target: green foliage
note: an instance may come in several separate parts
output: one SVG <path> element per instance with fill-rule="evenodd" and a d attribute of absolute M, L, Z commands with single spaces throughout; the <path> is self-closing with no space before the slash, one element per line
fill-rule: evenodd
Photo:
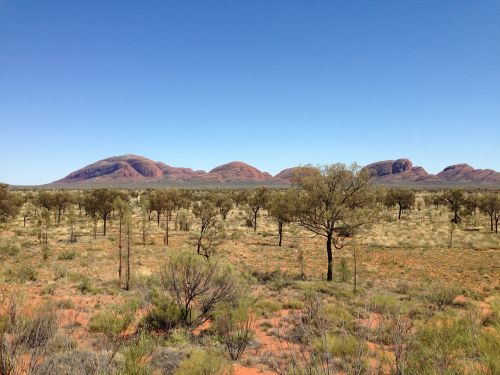
<path fill-rule="evenodd" d="M 161 292 L 172 300 L 177 306 L 181 314 L 182 325 L 196 327 L 212 317 L 215 310 L 220 303 L 236 301 L 242 292 L 242 283 L 232 267 L 217 259 L 206 259 L 190 252 L 181 252 L 171 256 L 170 260 L 160 272 L 160 282 Z"/>
<path fill-rule="evenodd" d="M 352 276 L 352 272 L 349 266 L 347 258 L 341 258 L 338 267 L 338 273 L 342 282 L 348 282 Z"/>
<path fill-rule="evenodd" d="M 232 360 L 238 360 L 250 344 L 255 334 L 251 317 L 250 305 L 250 301 L 245 299 L 241 299 L 236 306 L 226 303 L 220 304 L 216 310 L 213 324 L 213 328 L 220 342 L 224 345 Z"/>
<path fill-rule="evenodd" d="M 376 295 L 371 298 L 369 307 L 371 311 L 379 313 L 383 313 L 394 312 L 398 310 L 399 306 L 399 302 L 395 297 L 388 295 Z"/>
<path fill-rule="evenodd" d="M 154 306 L 143 319 L 140 325 L 147 330 L 160 331 L 169 331 L 182 324 L 182 316 L 180 308 L 173 300 L 168 297 L 161 298 L 157 296 L 153 301 Z"/>
<path fill-rule="evenodd" d="M 59 253 L 58 260 L 74 260 L 76 256 L 76 255 L 75 251 L 65 250 L 60 254 Z"/>
<path fill-rule="evenodd" d="M 440 309 L 447 305 L 452 305 L 453 301 L 457 295 L 461 294 L 464 291 L 454 286 L 443 283 L 437 283 L 432 285 L 431 285 L 429 289 L 424 293 L 424 297 L 429 301 L 434 304 Z"/>
<path fill-rule="evenodd" d="M 148 364 L 148 360 L 155 347 L 155 341 L 149 336 L 142 334 L 125 347 L 122 352 L 123 360 L 120 367 L 120 375 L 147 375 L 152 373 L 152 371 Z"/>
<path fill-rule="evenodd" d="M 228 375 L 232 374 L 232 366 L 225 358 L 223 354 L 217 351 L 200 349 L 194 349 L 190 354 L 188 358 L 183 361 L 178 369 L 175 373 L 175 375 Z"/>
<path fill-rule="evenodd" d="M 31 265 L 27 264 L 21 264 L 6 270 L 6 276 L 7 280 L 16 282 L 20 283 L 24 283 L 28 281 L 37 281 L 37 273 L 35 269 Z"/>

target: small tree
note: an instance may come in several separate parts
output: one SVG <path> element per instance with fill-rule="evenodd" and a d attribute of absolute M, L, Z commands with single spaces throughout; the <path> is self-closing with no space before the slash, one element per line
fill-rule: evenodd
<path fill-rule="evenodd" d="M 217 195 L 215 200 L 215 204 L 218 209 L 220 214 L 221 214 L 223 220 L 226 220 L 228 213 L 232 210 L 234 206 L 234 202 L 233 200 L 228 194 L 224 193 L 221 193 Z"/>
<path fill-rule="evenodd" d="M 64 212 L 66 208 L 71 202 L 71 196 L 69 192 L 61 190 L 62 191 L 57 191 L 53 193 L 52 199 L 53 201 L 53 205 L 57 211 L 57 225 L 59 225 L 61 221 L 61 216 L 63 212 Z"/>
<path fill-rule="evenodd" d="M 204 199 L 199 202 L 195 203 L 193 207 L 193 213 L 200 221 L 200 229 L 196 237 L 196 242 L 197 254 L 204 255 L 207 259 L 211 254 L 212 248 L 220 241 L 223 234 L 223 226 L 217 221 L 217 210 L 213 204 L 208 199 Z"/>
<path fill-rule="evenodd" d="M 27 219 L 30 219 L 36 216 L 37 207 L 32 203 L 28 200 L 23 206 L 21 210 L 21 214 L 23 218 L 23 227 L 26 227 L 26 223 Z"/>
<path fill-rule="evenodd" d="M 182 252 L 172 256 L 171 260 L 160 270 L 160 287 L 176 305 L 180 313 L 180 320 L 183 325 L 190 327 L 197 327 L 213 317 L 215 310 L 220 303 L 234 303 L 240 296 L 240 284 L 232 268 L 218 260 L 213 258 L 207 260 L 188 252 Z"/>
<path fill-rule="evenodd" d="M 50 211 L 44 207 L 44 208 L 41 209 L 40 216 L 41 225 L 44 229 L 44 232 L 43 239 L 46 246 L 48 243 L 48 230 L 50 226 Z"/>
<path fill-rule="evenodd" d="M 17 213 L 19 209 L 19 205 L 15 195 L 11 193 L 8 189 L 8 185 L 0 184 L 0 222 L 5 222 L 9 218 L 14 217 Z"/>
<path fill-rule="evenodd" d="M 278 235 L 279 237 L 278 246 L 282 246 L 283 228 L 284 225 L 290 223 L 294 218 L 295 212 L 296 210 L 295 203 L 297 200 L 297 194 L 293 191 L 288 191 L 284 192 L 275 192 L 271 193 L 268 202 L 267 207 L 270 217 L 277 223 L 278 227 Z"/>
<path fill-rule="evenodd" d="M 294 183 L 301 195 L 298 216 L 302 226 L 316 234 L 326 238 L 327 266 L 327 281 L 333 281 L 333 251 L 332 244 L 337 250 L 346 245 L 342 242 L 342 238 L 349 235 L 349 233 L 367 223 L 370 219 L 367 210 L 372 200 L 370 180 L 370 174 L 366 169 L 362 170 L 354 164 L 349 168 L 342 164 L 335 164 L 314 169 L 310 168 L 298 172 L 294 177 Z"/>
<path fill-rule="evenodd" d="M 480 210 L 486 214 L 490 217 L 490 229 L 493 233 L 495 227 L 495 233 L 498 233 L 498 223 L 500 219 L 500 198 L 498 193 L 493 192 L 489 192 L 480 198 L 479 205 Z"/>
<path fill-rule="evenodd" d="M 130 288 L 130 274 L 131 264 L 130 260 L 131 256 L 131 247 L 133 232 L 133 219 L 130 210 L 127 210 L 124 215 L 124 219 L 123 220 L 127 237 L 127 246 L 126 269 L 126 274 L 125 287 L 124 289 L 128 291 Z"/>
<path fill-rule="evenodd" d="M 464 206 L 466 202 L 466 198 L 462 190 L 453 190 L 452 191 L 448 191 L 441 195 L 440 199 L 448 206 L 449 210 L 453 213 L 454 217 L 451 221 L 456 224 L 459 224 L 461 221 L 460 212 Z"/>
<path fill-rule="evenodd" d="M 126 215 L 130 209 L 129 203 L 122 198 L 121 196 L 117 196 L 113 202 L 113 206 L 118 215 L 119 225 L 119 239 L 118 243 L 119 255 L 119 261 L 118 272 L 119 280 L 121 280 L 122 276 L 122 229 L 124 221 Z"/>
<path fill-rule="evenodd" d="M 257 229 L 257 222 L 258 214 L 261 208 L 265 207 L 268 201 L 269 195 L 269 190 L 264 187 L 255 189 L 252 194 L 248 197 L 247 202 L 250 209 L 253 214 L 253 223 L 254 233 Z"/>
<path fill-rule="evenodd" d="M 391 208 L 397 205 L 398 207 L 398 219 L 401 219 L 401 215 L 403 210 L 409 210 L 414 206 L 415 202 L 415 194 L 413 191 L 406 189 L 389 189 L 386 193 L 384 202 L 387 207 Z"/>
<path fill-rule="evenodd" d="M 70 236 L 69 240 L 71 244 L 72 243 L 76 242 L 75 226 L 76 224 L 77 219 L 76 214 L 74 208 L 70 205 L 69 211 L 67 215 L 67 220 L 70 230 Z"/>

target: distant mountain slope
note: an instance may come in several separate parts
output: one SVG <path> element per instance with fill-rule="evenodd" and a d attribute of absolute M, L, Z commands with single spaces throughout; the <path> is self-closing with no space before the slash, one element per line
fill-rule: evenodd
<path fill-rule="evenodd" d="M 53 183 L 57 185 L 70 185 L 143 184 L 153 183 L 167 185 L 171 183 L 178 185 L 187 184 L 215 184 L 286 185 L 290 183 L 296 173 L 307 172 L 308 167 L 294 167 L 285 169 L 274 176 L 245 163 L 237 161 L 231 162 L 214 168 L 208 172 L 201 170 L 196 171 L 190 168 L 173 167 L 162 162 L 156 162 L 138 155 L 130 154 L 103 159 L 71 173 L 62 179 Z M 500 173 L 489 169 L 476 169 L 466 164 L 458 164 L 447 167 L 441 172 L 436 175 L 430 174 L 422 167 L 416 166 L 408 159 L 403 159 L 381 161 L 370 164 L 364 167 L 371 172 L 376 183 L 405 185 L 454 184 L 500 184 Z"/>

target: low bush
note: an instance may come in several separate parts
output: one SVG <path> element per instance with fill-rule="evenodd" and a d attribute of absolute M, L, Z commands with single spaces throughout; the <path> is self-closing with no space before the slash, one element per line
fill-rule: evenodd
<path fill-rule="evenodd" d="M 225 358 L 223 354 L 217 351 L 200 349 L 195 349 L 190 353 L 189 357 L 183 360 L 176 372 L 175 375 L 228 375 L 232 374 L 232 366 Z"/>

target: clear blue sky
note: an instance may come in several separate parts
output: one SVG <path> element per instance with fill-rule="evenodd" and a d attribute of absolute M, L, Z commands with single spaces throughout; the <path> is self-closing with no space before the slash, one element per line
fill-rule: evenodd
<path fill-rule="evenodd" d="M 73 170 L 107 156 L 135 153 L 175 166 L 207 169 L 237 159 L 274 174 L 287 167 L 308 163 L 357 162 L 361 164 L 407 156 L 433 173 L 452 163 L 466 162 L 478 168 L 500 169 L 500 1 L 332 1 L 275 1 L 271 0 L 227 1 L 70 1 L 0 0 L 0 181 L 16 184 L 39 184 L 59 179 Z"/>

